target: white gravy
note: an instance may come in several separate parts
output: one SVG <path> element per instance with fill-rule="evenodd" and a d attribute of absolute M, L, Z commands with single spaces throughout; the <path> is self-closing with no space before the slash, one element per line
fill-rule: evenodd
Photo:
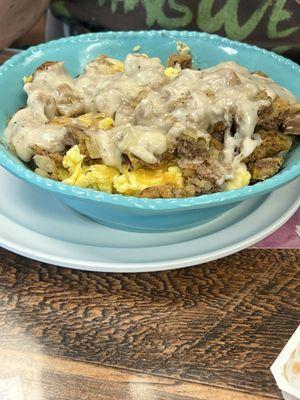
<path fill-rule="evenodd" d="M 31 147 L 36 144 L 48 151 L 60 151 L 64 149 L 63 140 L 66 129 L 62 126 L 47 123 L 58 114 L 68 115 L 72 112 L 102 112 L 114 118 L 116 126 L 109 131 L 99 130 L 93 134 L 103 161 L 108 165 L 120 168 L 122 154 L 129 151 L 147 163 L 157 163 L 157 157 L 166 151 L 169 144 L 188 129 L 198 136 L 209 140 L 208 129 L 218 122 L 223 122 L 226 127 L 223 163 L 229 177 L 238 166 L 261 142 L 260 136 L 253 133 L 258 120 L 258 111 L 261 106 L 268 106 L 277 95 L 283 97 L 292 103 L 297 100 L 290 92 L 282 88 L 270 79 L 254 74 L 233 62 L 225 62 L 213 67 L 199 71 L 187 69 L 180 71 L 177 77 L 166 77 L 164 73 L 165 69 L 158 58 L 148 58 L 143 55 L 128 55 L 125 60 L 123 72 L 118 72 L 104 63 L 105 58 L 101 57 L 88 65 L 84 73 L 77 78 L 72 78 L 66 71 L 62 63 L 55 63 L 36 73 L 32 82 L 25 84 L 24 88 L 28 96 L 27 108 L 16 113 L 9 123 L 5 133 L 8 142 L 13 144 L 19 157 L 28 162 L 32 156 Z M 269 95 L 267 99 L 261 100 L 257 95 L 263 90 Z M 229 128 L 235 120 L 236 132 L 233 136 Z"/>
<path fill-rule="evenodd" d="M 8 127 L 6 128 L 5 133 L 8 142 L 13 145 L 18 156 L 25 162 L 29 162 L 34 154 L 32 147 L 36 145 L 50 153 L 59 152 L 63 151 L 65 147 L 63 141 L 66 133 L 66 129 L 64 126 L 56 124 L 46 124 L 41 120 L 36 119 L 29 107 L 27 107 L 18 111 L 11 119 Z"/>

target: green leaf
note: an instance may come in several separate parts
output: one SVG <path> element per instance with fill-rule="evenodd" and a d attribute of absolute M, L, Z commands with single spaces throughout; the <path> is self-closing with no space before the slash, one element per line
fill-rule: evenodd
<path fill-rule="evenodd" d="M 58 1 L 54 1 L 51 6 L 54 13 L 54 14 L 67 19 L 72 19 L 72 17 L 70 13 L 65 4 L 65 1 L 61 0 L 56 0 Z"/>
<path fill-rule="evenodd" d="M 283 46 L 278 46 L 273 48 L 272 51 L 273 51 L 279 54 L 282 54 L 295 47 L 295 45 L 281 45 Z"/>
<path fill-rule="evenodd" d="M 141 0 L 124 0 L 124 10 L 126 14 L 128 11 L 132 11 L 139 5 L 140 1 Z"/>
<path fill-rule="evenodd" d="M 111 0 L 111 12 L 114 14 L 116 12 L 118 3 L 118 0 Z"/>

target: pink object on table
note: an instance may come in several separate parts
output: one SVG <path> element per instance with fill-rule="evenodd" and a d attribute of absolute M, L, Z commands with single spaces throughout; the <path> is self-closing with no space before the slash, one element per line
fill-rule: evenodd
<path fill-rule="evenodd" d="M 290 220 L 285 223 L 282 227 L 266 238 L 254 245 L 255 248 L 300 248 L 300 209 L 299 209 Z"/>

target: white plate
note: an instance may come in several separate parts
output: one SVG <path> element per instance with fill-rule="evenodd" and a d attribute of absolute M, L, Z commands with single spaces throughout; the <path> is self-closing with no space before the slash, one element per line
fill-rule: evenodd
<path fill-rule="evenodd" d="M 52 264 L 85 270 L 113 272 L 139 272 L 165 270 L 199 264 L 231 254 L 256 243 L 276 230 L 292 216 L 300 205 L 300 179 L 269 195 L 246 201 L 212 221 L 201 226 L 177 232 L 163 233 L 138 233 L 121 231 L 102 226 L 76 213 L 62 204 L 52 195 L 17 179 L 0 168 L 1 193 L 0 200 L 0 246 L 24 256 Z"/>

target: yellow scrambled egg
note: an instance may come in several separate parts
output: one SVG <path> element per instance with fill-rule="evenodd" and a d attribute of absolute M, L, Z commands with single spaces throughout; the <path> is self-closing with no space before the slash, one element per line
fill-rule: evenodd
<path fill-rule="evenodd" d="M 249 171 L 247 169 L 245 165 L 246 164 L 241 164 L 236 170 L 235 174 L 235 178 L 226 181 L 226 190 L 230 190 L 242 188 L 243 187 L 249 185 L 251 179 L 251 175 Z"/>
<path fill-rule="evenodd" d="M 87 127 L 90 127 L 93 123 L 98 122 L 98 123 L 105 117 L 104 114 L 100 113 L 86 113 L 81 115 L 76 118 L 73 118 L 74 121 L 82 124 Z"/>
<path fill-rule="evenodd" d="M 50 122 L 55 123 L 56 123 L 64 125 L 72 125 L 73 122 L 83 126 L 87 128 L 94 124 L 94 123 L 98 123 L 98 128 L 104 130 L 106 130 L 110 128 L 114 125 L 114 120 L 110 117 L 105 117 L 105 114 L 101 113 L 86 113 L 74 118 L 73 118 L 66 116 L 62 116 L 56 117 Z"/>
<path fill-rule="evenodd" d="M 129 195 L 133 195 L 142 191 L 147 188 L 154 186 L 159 186 L 167 184 L 173 185 L 177 187 L 182 187 L 183 183 L 182 175 L 180 169 L 176 166 L 172 166 L 165 170 L 153 170 L 139 169 L 134 171 L 126 172 L 123 174 L 114 178 L 114 186 L 117 191 L 121 193 Z"/>
<path fill-rule="evenodd" d="M 166 76 L 172 79 L 173 77 L 173 79 L 177 77 L 180 74 L 181 70 L 182 69 L 172 68 L 174 67 L 169 67 L 164 70 L 165 77 Z"/>
<path fill-rule="evenodd" d="M 103 165 L 99 164 L 91 165 L 82 165 L 84 158 L 80 153 L 79 147 L 76 145 L 69 150 L 64 157 L 63 162 L 63 167 L 68 170 L 70 176 L 62 181 L 67 184 L 79 186 L 85 188 L 92 188 L 98 190 L 105 191 L 111 193 L 113 189 L 113 180 L 115 176 L 119 175 L 119 171 L 113 168 Z"/>
<path fill-rule="evenodd" d="M 98 128 L 103 130 L 107 130 L 113 126 L 114 125 L 114 121 L 111 117 L 107 117 L 103 119 L 98 122 Z"/>
<path fill-rule="evenodd" d="M 31 83 L 33 80 L 33 75 L 31 75 L 23 77 L 23 80 L 24 84 L 29 83 Z"/>
<path fill-rule="evenodd" d="M 124 64 L 123 62 L 116 59 L 111 58 L 107 58 L 107 60 L 112 66 L 114 70 L 114 71 L 119 72 L 123 72 L 124 70 Z"/>
<path fill-rule="evenodd" d="M 116 192 L 129 195 L 137 194 L 149 187 L 167 184 L 171 184 L 177 187 L 182 187 L 183 183 L 183 179 L 180 169 L 174 165 L 165 170 L 150 170 L 140 169 L 133 171 L 127 171 L 123 174 L 114 168 L 101 164 L 83 165 L 84 156 L 80 153 L 79 146 L 76 145 L 69 150 L 64 157 L 63 162 L 64 171 L 69 175 L 67 177 L 61 172 L 62 181 L 67 184 L 79 186 L 85 188 L 91 188 L 109 193 Z"/>

